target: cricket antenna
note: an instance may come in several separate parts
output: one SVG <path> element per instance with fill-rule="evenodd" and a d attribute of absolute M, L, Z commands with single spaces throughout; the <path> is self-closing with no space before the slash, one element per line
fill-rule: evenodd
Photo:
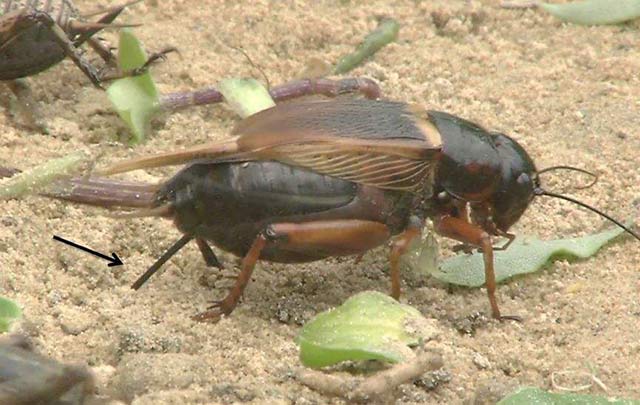
<path fill-rule="evenodd" d="M 258 70 L 263 77 L 266 83 L 267 90 L 271 90 L 271 85 L 268 77 L 264 71 L 260 66 L 253 62 L 253 61 L 247 51 L 244 50 L 244 48 L 231 45 L 227 45 L 228 47 L 241 53 L 247 60 L 252 67 Z"/>
<path fill-rule="evenodd" d="M 623 224 L 619 221 L 613 218 L 607 214 L 587 204 L 568 196 L 547 191 L 538 187 L 534 189 L 534 194 L 537 196 L 548 196 L 565 200 L 576 204 L 580 206 L 596 213 L 612 222 L 630 234 L 635 238 L 640 241 L 640 235 L 632 230 L 628 227 Z"/>
<path fill-rule="evenodd" d="M 580 190 L 589 188 L 596 184 L 599 179 L 598 175 L 584 169 L 571 166 L 563 165 L 554 166 L 548 167 L 537 172 L 538 175 L 547 172 L 557 170 L 567 170 L 579 172 L 585 174 L 589 176 L 594 180 L 590 183 L 585 186 L 577 186 L 574 188 Z"/>

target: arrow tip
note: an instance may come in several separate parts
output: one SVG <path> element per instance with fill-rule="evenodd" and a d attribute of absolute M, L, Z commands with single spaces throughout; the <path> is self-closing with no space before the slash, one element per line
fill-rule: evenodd
<path fill-rule="evenodd" d="M 108 263 L 108 267 L 111 267 L 123 265 L 123 263 L 116 253 L 112 253 L 112 259 L 109 259 L 110 263 Z"/>

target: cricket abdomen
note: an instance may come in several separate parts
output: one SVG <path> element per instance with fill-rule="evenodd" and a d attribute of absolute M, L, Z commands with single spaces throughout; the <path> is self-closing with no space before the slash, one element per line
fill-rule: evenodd
<path fill-rule="evenodd" d="M 276 162 L 257 162 L 206 164 L 194 164 L 181 171 L 163 186 L 158 195 L 158 204 L 171 203 L 175 223 L 181 231 L 209 241 L 220 248 L 239 256 L 244 256 L 257 236 L 270 224 L 281 223 L 299 223 L 330 220 L 357 219 L 379 222 L 388 226 L 392 231 L 399 230 L 405 225 L 403 216 L 408 218 L 409 206 L 402 197 L 412 197 L 407 193 L 392 193 L 369 187 Z M 266 246 L 261 255 L 261 260 L 281 262 L 302 262 L 320 260 L 329 254 L 313 251 L 301 252 Z"/>

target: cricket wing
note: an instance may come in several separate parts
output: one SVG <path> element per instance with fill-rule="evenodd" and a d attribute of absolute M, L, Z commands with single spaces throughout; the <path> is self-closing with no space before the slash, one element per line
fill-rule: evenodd
<path fill-rule="evenodd" d="M 429 120 L 421 119 L 419 111 L 405 103 L 356 99 L 313 101 L 287 104 L 260 112 L 241 122 L 233 133 L 239 136 L 237 140 L 239 150 L 250 151 L 253 156 L 265 160 L 275 160 L 316 171 L 320 173 L 380 188 L 416 191 L 426 184 L 432 183 L 441 146 L 441 139 L 439 133 Z"/>
<path fill-rule="evenodd" d="M 261 160 L 274 160 L 347 180 L 388 189 L 415 191 L 426 184 L 432 183 L 441 147 L 440 134 L 432 123 L 426 118 L 428 113 L 419 111 L 405 103 L 356 99 L 349 100 L 312 101 L 281 104 L 253 115 L 240 123 L 233 132 L 237 137 L 229 141 L 199 146 L 188 150 L 141 158 L 117 164 L 102 174 L 112 174 L 132 170 L 200 161 L 223 162 Z"/>

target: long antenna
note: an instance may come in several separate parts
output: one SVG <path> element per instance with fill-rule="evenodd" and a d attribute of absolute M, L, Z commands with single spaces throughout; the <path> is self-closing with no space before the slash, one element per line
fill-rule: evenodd
<path fill-rule="evenodd" d="M 587 204 L 573 198 L 564 195 L 558 194 L 544 190 L 540 188 L 534 188 L 534 194 L 540 196 L 548 196 L 557 198 L 565 200 L 576 204 L 594 212 L 607 219 L 626 231 L 626 232 L 630 234 L 635 238 L 640 241 L 640 235 L 630 229 L 619 221 L 613 218 L 607 214 Z"/>
<path fill-rule="evenodd" d="M 599 179 L 598 175 L 584 169 L 576 167 L 564 165 L 558 165 L 556 166 L 552 166 L 538 171 L 537 173 L 540 174 L 551 171 L 556 170 L 567 170 L 579 172 L 588 175 L 593 178 L 592 182 L 585 186 L 575 187 L 573 188 L 580 190 L 589 188 L 596 184 Z"/>
<path fill-rule="evenodd" d="M 268 77 L 264 71 L 260 66 L 253 62 L 253 61 L 247 51 L 244 50 L 244 48 L 226 44 L 228 47 L 241 53 L 247 60 L 252 67 L 258 70 L 263 77 L 266 83 L 267 90 L 271 90 L 271 85 Z"/>

